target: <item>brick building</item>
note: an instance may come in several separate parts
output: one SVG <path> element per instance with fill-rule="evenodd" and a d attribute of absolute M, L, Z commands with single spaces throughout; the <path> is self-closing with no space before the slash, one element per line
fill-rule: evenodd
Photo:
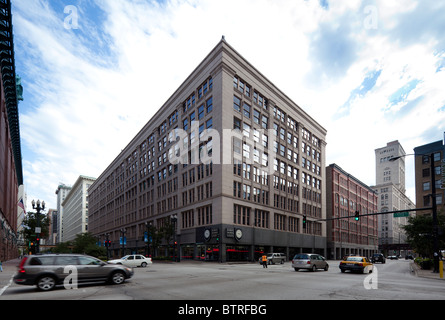
<path fill-rule="evenodd" d="M 377 212 L 378 200 L 377 194 L 369 187 L 356 178 L 345 171 L 336 164 L 331 164 L 326 169 L 326 178 L 327 218 L 336 218 L 354 216 L 356 211 L 359 211 L 360 215 Z M 374 253 L 378 252 L 378 215 L 361 217 L 358 222 L 353 218 L 329 220 L 327 223 L 327 259 L 340 259 L 347 254 L 357 254 L 369 257 Z"/>
<path fill-rule="evenodd" d="M 438 214 L 445 214 L 445 170 L 443 169 L 445 166 L 445 146 L 443 140 L 437 141 L 414 148 L 415 156 L 415 177 L 416 199 L 416 204 L 417 208 L 422 208 L 431 207 L 433 204 L 431 195 L 433 190 L 432 183 L 432 176 L 434 173 L 435 183 L 435 193 L 437 209 Z M 424 215 L 432 215 L 432 210 L 426 211 L 418 211 L 417 214 Z M 433 171 L 431 168 L 433 166 Z"/>

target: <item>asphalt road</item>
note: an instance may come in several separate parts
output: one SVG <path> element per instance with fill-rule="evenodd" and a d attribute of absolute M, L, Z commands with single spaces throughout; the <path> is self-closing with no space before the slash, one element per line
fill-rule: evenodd
<path fill-rule="evenodd" d="M 445 281 L 416 277 L 410 270 L 409 261 L 403 260 L 394 261 L 388 260 L 386 264 L 376 264 L 373 274 L 340 273 L 338 261 L 329 261 L 331 268 L 327 271 L 319 270 L 315 272 L 302 270 L 295 272 L 287 261 L 284 265 L 273 265 L 264 270 L 259 264 L 227 264 L 192 262 L 170 263 L 155 263 L 146 268 L 135 268 L 135 276 L 122 285 L 117 286 L 98 284 L 79 285 L 78 289 L 67 290 L 62 286 L 50 292 L 39 292 L 33 287 L 11 284 L 3 286 L 0 300 L 201 300 L 237 300 L 241 301 L 264 300 L 401 300 L 409 299 L 422 300 L 445 300 Z"/>

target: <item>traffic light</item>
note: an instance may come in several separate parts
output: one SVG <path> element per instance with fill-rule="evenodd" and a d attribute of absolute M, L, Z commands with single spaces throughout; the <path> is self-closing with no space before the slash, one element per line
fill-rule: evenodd
<path fill-rule="evenodd" d="M 303 228 L 306 229 L 307 218 L 305 214 L 303 217 Z"/>
<path fill-rule="evenodd" d="M 359 212 L 360 211 L 356 211 L 355 214 L 355 221 L 359 221 L 359 215 L 360 217 Z"/>

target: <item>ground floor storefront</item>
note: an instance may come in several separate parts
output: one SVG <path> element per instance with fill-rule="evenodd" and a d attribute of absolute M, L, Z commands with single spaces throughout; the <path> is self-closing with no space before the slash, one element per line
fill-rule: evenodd
<path fill-rule="evenodd" d="M 142 254 L 157 259 L 171 259 L 175 261 L 190 260 L 216 262 L 248 262 L 257 261 L 265 253 L 283 253 L 289 262 L 297 253 L 316 253 L 326 256 L 326 238 L 318 235 L 287 232 L 249 227 L 229 225 L 214 225 L 209 227 L 203 227 L 186 230 L 176 235 L 175 240 L 155 247 L 148 242 L 127 240 L 125 244 L 112 244 L 108 251 L 109 258 L 121 257 L 127 254 Z"/>
<path fill-rule="evenodd" d="M 219 262 L 256 261 L 265 253 L 283 253 L 288 261 L 292 259 L 295 254 L 305 252 L 309 252 L 318 253 L 322 255 L 326 255 L 326 238 L 315 235 L 287 232 L 249 227 L 244 227 L 233 225 L 217 225 L 209 227 L 202 227 L 184 231 L 177 236 L 178 242 L 177 246 L 178 256 L 182 260 L 219 261 Z"/>

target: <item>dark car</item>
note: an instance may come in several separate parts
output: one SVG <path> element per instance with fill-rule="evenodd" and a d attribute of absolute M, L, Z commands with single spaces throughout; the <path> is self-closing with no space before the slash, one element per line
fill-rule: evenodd
<path fill-rule="evenodd" d="M 382 253 L 376 253 L 375 255 L 374 253 L 371 259 L 372 263 L 381 262 L 383 265 L 386 261 L 386 260 Z"/>
<path fill-rule="evenodd" d="M 109 264 L 93 257 L 85 255 L 73 254 L 45 254 L 39 255 L 25 256 L 21 261 L 18 267 L 18 271 L 14 278 L 14 283 L 22 285 L 36 285 L 39 290 L 46 291 L 53 290 L 57 284 L 65 284 L 64 281 L 69 275 L 70 285 L 84 282 L 105 281 L 115 284 L 120 284 L 133 276 L 133 269 L 124 265 Z"/>

